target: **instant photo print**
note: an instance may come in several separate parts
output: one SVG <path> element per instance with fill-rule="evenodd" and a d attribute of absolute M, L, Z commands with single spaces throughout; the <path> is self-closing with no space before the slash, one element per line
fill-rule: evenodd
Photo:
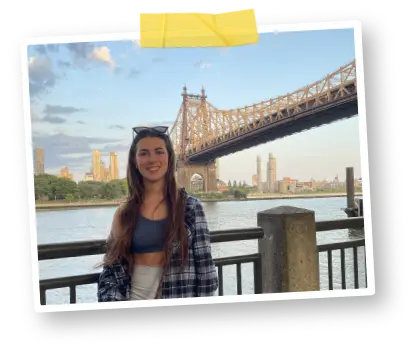
<path fill-rule="evenodd" d="M 248 326 L 283 321 L 335 319 L 346 321 L 355 317 L 377 315 L 382 308 L 388 310 L 393 279 L 392 226 L 389 166 L 386 123 L 389 112 L 386 106 L 387 71 L 375 25 L 367 20 L 320 20 L 261 22 L 254 9 L 232 9 L 225 12 L 237 17 L 239 10 L 252 11 L 253 21 L 239 22 L 235 17 L 227 32 L 225 22 L 210 34 L 214 40 L 222 37 L 226 44 L 199 45 L 184 39 L 203 27 L 179 31 L 181 22 L 166 10 L 165 32 L 158 37 L 164 39 L 156 45 L 157 20 L 164 17 L 155 10 L 150 16 L 144 9 L 137 9 L 139 27 L 123 31 L 75 34 L 71 32 L 22 38 L 20 47 L 22 112 L 20 117 L 26 197 L 25 204 L 29 308 L 39 330 L 56 335 L 76 335 L 78 331 L 95 335 L 129 329 L 139 331 L 173 330 L 181 328 Z M 98 266 L 105 254 L 116 210 L 129 194 L 128 164 L 130 147 L 139 129 L 161 127 L 159 133 L 169 137 L 175 156 L 173 171 L 176 183 L 201 206 L 190 221 L 192 254 L 194 274 L 178 273 L 162 287 L 163 298 L 143 300 L 98 300 L 98 281 L 104 268 Z M 206 276 L 209 249 L 216 272 Z M 255 33 L 256 40 L 243 44 L 244 33 Z M 148 36 L 154 45 L 141 45 L 142 36 Z M 195 295 L 182 288 L 196 284 Z M 215 293 L 206 294 L 208 285 L 215 287 Z M 178 27 L 169 24 L 170 18 Z"/>

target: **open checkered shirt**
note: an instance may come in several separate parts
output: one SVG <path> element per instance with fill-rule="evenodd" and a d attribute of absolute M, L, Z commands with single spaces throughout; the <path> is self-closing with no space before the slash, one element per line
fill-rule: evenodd
<path fill-rule="evenodd" d="M 202 205 L 198 199 L 186 193 L 183 188 L 182 191 L 187 199 L 186 204 L 186 210 L 185 223 L 188 230 L 189 238 L 189 248 L 187 265 L 181 271 L 180 266 L 180 252 L 177 246 L 173 249 L 169 267 L 163 276 L 161 287 L 160 299 L 213 296 L 218 288 L 218 280 L 216 268 L 211 253 L 210 235 L 205 214 Z M 97 296 L 98 296 L 98 302 L 119 301 L 130 300 L 131 278 L 127 270 L 126 262 L 120 262 L 110 266 L 105 266 L 99 276 Z"/>

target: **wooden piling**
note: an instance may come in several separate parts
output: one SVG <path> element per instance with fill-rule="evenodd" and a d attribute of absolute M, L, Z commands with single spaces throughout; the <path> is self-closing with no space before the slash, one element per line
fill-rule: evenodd
<path fill-rule="evenodd" d="M 347 206 L 345 210 L 345 211 L 348 216 L 349 217 L 353 217 L 357 216 L 356 213 L 355 197 L 354 182 L 354 172 L 353 167 L 347 167 L 346 170 L 346 182 L 347 202 Z"/>

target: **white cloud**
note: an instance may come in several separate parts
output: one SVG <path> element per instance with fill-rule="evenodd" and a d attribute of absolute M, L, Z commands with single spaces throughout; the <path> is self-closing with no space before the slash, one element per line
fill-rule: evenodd
<path fill-rule="evenodd" d="M 115 68 L 115 61 L 112 59 L 110 50 L 108 47 L 104 46 L 99 46 L 101 47 L 94 47 L 90 54 L 89 55 L 91 59 L 102 62 L 108 64 L 111 68 Z"/>

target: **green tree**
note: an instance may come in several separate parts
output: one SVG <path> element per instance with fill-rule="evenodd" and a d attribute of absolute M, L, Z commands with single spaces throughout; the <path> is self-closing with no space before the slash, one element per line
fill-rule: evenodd
<path fill-rule="evenodd" d="M 119 180 L 112 180 L 107 184 L 111 186 L 113 190 L 111 193 L 114 196 L 111 198 L 120 198 L 125 195 L 123 194 L 124 190 L 122 182 Z"/>
<path fill-rule="evenodd" d="M 234 190 L 234 198 L 240 199 L 241 198 L 247 198 L 247 195 L 239 190 Z"/>
<path fill-rule="evenodd" d="M 44 175 L 34 176 L 35 200 L 66 200 L 70 202 L 76 199 L 81 199 L 88 200 L 100 198 L 111 199 L 115 199 L 124 197 L 128 194 L 127 180 L 126 178 L 113 180 L 109 182 L 85 181 L 81 181 L 77 183 L 69 179 L 61 178 L 53 175 L 45 174 Z"/>
<path fill-rule="evenodd" d="M 95 198 L 99 198 L 101 197 L 100 192 L 101 188 L 104 183 L 95 181 L 82 181 L 78 183 L 79 192 L 81 198 L 86 200 Z"/>
<path fill-rule="evenodd" d="M 34 177 L 35 198 L 38 199 L 42 198 L 46 198 L 50 200 L 56 200 L 56 190 L 59 185 L 59 178 L 56 176 L 48 174 L 44 174 L 40 175 Z"/>
<path fill-rule="evenodd" d="M 114 199 L 118 197 L 119 197 L 119 191 L 117 187 L 117 184 L 113 183 L 104 183 L 100 189 L 100 194 L 102 198 L 110 200 L 110 199 Z"/>
<path fill-rule="evenodd" d="M 128 194 L 128 187 L 127 178 L 123 178 L 125 179 L 120 179 L 120 184 L 121 182 L 122 188 L 123 196 L 127 196 Z"/>
<path fill-rule="evenodd" d="M 37 199 L 61 200 L 66 198 L 68 194 L 72 194 L 74 198 L 79 198 L 79 189 L 77 183 L 69 179 L 64 178 L 60 178 L 56 176 L 47 174 L 36 176 L 34 178 L 35 198 Z"/>
<path fill-rule="evenodd" d="M 67 200 L 65 201 L 72 202 L 74 200 L 75 196 L 72 194 L 67 194 L 65 199 Z"/>
<path fill-rule="evenodd" d="M 79 189 L 77 183 L 69 179 L 65 178 L 56 178 L 58 179 L 54 181 L 52 185 L 54 189 L 56 199 L 65 199 L 68 194 L 72 194 L 74 197 L 78 198 L 79 196 Z"/>

